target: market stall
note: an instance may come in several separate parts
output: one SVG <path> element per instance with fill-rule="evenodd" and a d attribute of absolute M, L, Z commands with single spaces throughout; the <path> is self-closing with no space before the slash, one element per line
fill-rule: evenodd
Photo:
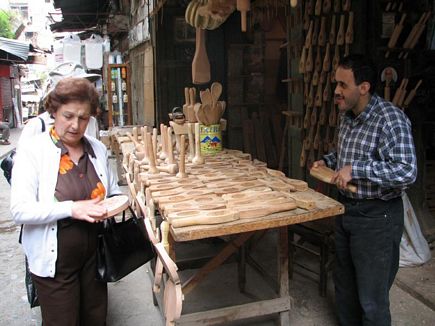
<path fill-rule="evenodd" d="M 199 123 L 188 123 L 186 133 L 176 137 L 171 127 L 162 125 L 159 134 L 156 129 L 149 132 L 147 127 L 133 127 L 130 132 L 114 135 L 117 144 L 121 144 L 125 175 L 131 197 L 139 214 L 145 217 L 148 234 L 156 249 L 157 261 L 152 271 L 154 294 L 168 325 L 182 325 L 211 324 L 279 313 L 280 325 L 288 325 L 291 300 L 288 283 L 288 235 L 287 226 L 334 216 L 343 213 L 343 206 L 336 201 L 309 188 L 305 181 L 287 178 L 283 172 L 267 168 L 266 164 L 257 160 L 252 160 L 250 155 L 240 151 L 224 149 L 211 155 L 203 155 L 199 142 Z M 212 272 L 219 268 L 228 258 L 237 253 L 260 234 L 272 230 L 278 230 L 277 249 L 278 274 L 275 278 L 277 286 L 276 297 L 223 308 L 186 314 L 182 314 L 183 300 Z M 225 245 L 187 279 L 178 271 L 177 258 L 182 243 L 214 238 L 223 239 Z M 233 278 L 238 275 L 226 275 Z M 269 267 L 262 267 L 266 272 Z"/>

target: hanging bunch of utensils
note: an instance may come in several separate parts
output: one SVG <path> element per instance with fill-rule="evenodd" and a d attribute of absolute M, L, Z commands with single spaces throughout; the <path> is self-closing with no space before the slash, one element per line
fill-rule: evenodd
<path fill-rule="evenodd" d="M 219 124 L 222 117 L 225 111 L 226 105 L 226 101 L 218 101 L 222 93 L 222 85 L 218 82 L 212 82 L 210 89 L 200 90 L 200 98 L 201 102 L 196 102 L 196 88 L 185 88 L 185 103 L 183 106 L 183 112 L 186 120 L 191 123 L 198 122 L 207 126 L 215 124 Z"/>
<path fill-rule="evenodd" d="M 193 27 L 204 29 L 213 30 L 219 27 L 223 23 L 224 23 L 229 16 L 235 9 L 235 0 L 192 0 L 188 5 L 185 12 L 185 21 Z"/>
<path fill-rule="evenodd" d="M 386 51 L 385 58 L 389 57 L 391 51 L 397 51 L 399 60 L 401 58 L 405 59 L 408 57 L 408 53 L 416 46 L 423 33 L 426 28 L 428 20 L 431 16 L 431 12 L 429 11 L 422 12 L 418 20 L 419 21 L 412 20 L 414 15 L 409 15 L 405 12 L 403 12 L 403 1 L 399 4 L 395 1 L 391 1 L 387 3 L 385 8 L 385 12 L 395 12 L 398 19 L 399 19 L 395 25 L 393 31 L 390 36 L 388 44 L 387 43 L 388 50 Z M 397 45 L 398 41 L 403 29 L 406 24 L 413 26 L 410 30 L 401 47 Z M 398 5 L 398 8 L 395 6 Z"/>
<path fill-rule="evenodd" d="M 296 7 L 303 11 L 303 28 L 305 32 L 305 41 L 302 48 L 299 63 L 299 73 L 303 74 L 304 90 L 304 101 L 303 140 L 300 158 L 300 166 L 305 167 L 335 147 L 338 135 L 337 110 L 333 97 L 334 93 L 333 84 L 335 80 L 335 71 L 341 57 L 350 54 L 350 47 L 353 42 L 353 34 L 354 14 L 351 10 L 351 0 L 308 0 L 303 3 L 303 7 Z"/>
<path fill-rule="evenodd" d="M 388 49 L 385 54 L 385 58 L 388 59 L 391 53 L 397 54 L 398 59 L 407 59 L 409 53 L 417 44 L 427 26 L 427 22 L 431 16 L 431 12 L 427 11 L 421 12 L 417 21 L 416 20 L 417 16 L 403 11 L 403 2 L 389 1 L 385 7 L 385 13 L 393 13 L 396 19 L 396 23 L 390 36 L 387 46 Z M 384 72 L 388 70 L 389 73 L 384 75 L 382 80 L 385 84 L 384 89 L 384 98 L 400 108 L 405 109 L 410 105 L 423 81 L 420 79 L 413 85 L 414 87 L 408 92 L 407 87 L 410 80 L 404 76 L 399 84 L 397 71 L 392 67 L 385 67 Z M 406 38 L 401 36 L 403 30 L 405 25 L 412 25 Z M 403 39 L 404 40 L 401 46 L 397 44 Z M 393 96 L 393 89 L 396 88 Z M 394 85 L 400 85 L 394 88 Z"/>

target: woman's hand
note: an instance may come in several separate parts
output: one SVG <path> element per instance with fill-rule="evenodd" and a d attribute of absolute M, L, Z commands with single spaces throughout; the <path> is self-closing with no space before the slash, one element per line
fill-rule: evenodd
<path fill-rule="evenodd" d="M 72 208 L 72 216 L 74 219 L 83 220 L 91 223 L 100 222 L 107 218 L 107 207 L 97 204 L 102 200 L 98 197 L 90 200 L 74 201 Z"/>

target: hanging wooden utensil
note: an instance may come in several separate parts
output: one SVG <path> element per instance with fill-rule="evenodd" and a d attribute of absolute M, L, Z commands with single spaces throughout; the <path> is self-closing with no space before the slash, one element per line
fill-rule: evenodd
<path fill-rule="evenodd" d="M 340 51 L 338 43 L 335 47 L 334 56 L 332 62 L 332 66 L 334 73 L 337 69 L 339 64 L 340 58 Z M 332 79 L 332 75 L 331 73 L 331 77 Z"/>
<path fill-rule="evenodd" d="M 319 16 L 321 15 L 322 5 L 322 0 L 316 0 L 314 12 L 315 16 Z"/>
<path fill-rule="evenodd" d="M 247 11 L 250 11 L 250 0 L 237 0 L 236 5 L 237 10 L 240 11 L 241 17 L 241 30 L 242 32 L 246 32 L 247 30 Z"/>
<path fill-rule="evenodd" d="M 329 117 L 329 126 L 331 127 L 335 127 L 337 122 L 337 119 L 336 106 L 334 102 L 335 101 L 331 101 L 331 107 Z"/>
<path fill-rule="evenodd" d="M 306 37 L 305 41 L 305 45 L 304 45 L 307 49 L 311 47 L 312 43 L 312 39 L 314 24 L 312 20 L 311 19 L 309 26 Z"/>
<path fill-rule="evenodd" d="M 299 67 L 298 72 L 302 74 L 305 73 L 305 67 L 307 55 L 307 48 L 303 47 L 299 63 Z"/>
<path fill-rule="evenodd" d="M 325 87 L 323 90 L 322 98 L 323 102 L 327 102 L 330 98 L 330 91 L 331 85 L 330 74 L 329 72 L 326 78 L 326 82 Z"/>
<path fill-rule="evenodd" d="M 347 29 L 345 35 L 345 43 L 348 45 L 353 43 L 353 28 L 354 14 L 351 10 L 351 12 L 349 12 L 348 22 Z"/>
<path fill-rule="evenodd" d="M 329 72 L 330 70 L 331 65 L 330 52 L 330 44 L 329 41 L 326 45 L 325 53 L 322 65 L 322 71 L 325 72 Z"/>
<path fill-rule="evenodd" d="M 209 60 L 207 54 L 206 47 L 205 30 L 196 27 L 196 48 L 194 57 L 192 63 L 192 80 L 194 84 L 200 84 L 207 83 L 211 80 L 210 65 Z"/>
<path fill-rule="evenodd" d="M 324 0 L 323 5 L 323 14 L 326 15 L 330 13 L 331 7 L 331 0 Z"/>
<path fill-rule="evenodd" d="M 329 42 L 332 46 L 333 45 L 335 44 L 336 36 L 336 16 L 334 15 L 332 15 L 331 20 L 331 26 L 329 36 Z"/>
<path fill-rule="evenodd" d="M 301 153 L 300 158 L 300 167 L 305 167 L 306 161 L 306 153 L 304 145 L 302 145 Z"/>
<path fill-rule="evenodd" d="M 321 110 L 319 116 L 319 125 L 325 125 L 326 121 L 326 102 L 324 101 L 323 100 Z"/>
<path fill-rule="evenodd" d="M 319 148 L 321 140 L 321 132 L 320 116 L 319 118 L 319 123 L 317 125 L 316 131 L 313 144 L 313 148 L 316 150 L 319 150 Z"/>
<path fill-rule="evenodd" d="M 318 38 L 319 26 L 319 18 L 315 18 L 314 21 L 314 25 L 311 37 L 311 45 L 317 45 Z"/>
<path fill-rule="evenodd" d="M 335 13 L 339 13 L 341 10 L 341 1 L 343 0 L 334 0 L 334 11 Z"/>
<path fill-rule="evenodd" d="M 321 107 L 322 105 L 322 97 L 323 89 L 322 84 L 319 84 L 317 87 L 314 103 L 314 106 L 317 107 Z"/>
<path fill-rule="evenodd" d="M 351 0 L 343 0 L 342 3 L 342 5 L 343 11 L 348 12 L 346 11 L 350 11 L 351 5 Z"/>
<path fill-rule="evenodd" d="M 340 19 L 339 26 L 337 34 L 336 44 L 339 45 L 344 45 L 345 35 L 345 16 L 343 13 L 341 16 L 340 14 Z"/>
<path fill-rule="evenodd" d="M 403 13 L 399 22 L 394 28 L 393 32 L 391 35 L 387 46 L 388 46 L 389 49 L 393 49 L 396 45 L 399 37 L 403 29 L 404 23 L 404 21 L 407 15 L 406 13 Z M 388 50 L 385 55 L 385 58 L 388 58 L 390 53 Z"/>
<path fill-rule="evenodd" d="M 326 43 L 326 16 L 322 16 L 321 18 L 320 29 L 318 39 L 318 45 L 323 47 Z"/>
<path fill-rule="evenodd" d="M 419 80 L 415 87 L 411 90 L 403 104 L 403 108 L 407 108 L 415 96 L 416 94 L 417 89 L 419 88 L 422 82 L 422 80 Z"/>
<path fill-rule="evenodd" d="M 314 67 L 313 56 L 313 48 L 311 45 L 308 50 L 308 53 L 305 66 L 305 72 L 312 72 Z"/>

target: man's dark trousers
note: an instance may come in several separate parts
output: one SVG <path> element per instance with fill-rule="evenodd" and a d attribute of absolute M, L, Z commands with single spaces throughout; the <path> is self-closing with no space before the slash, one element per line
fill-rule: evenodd
<path fill-rule="evenodd" d="M 336 252 L 335 272 L 334 276 L 337 312 L 340 325 L 346 326 L 357 325 L 391 325 L 391 317 L 389 307 L 389 291 L 392 285 L 399 266 L 399 252 L 404 218 L 402 197 L 398 197 L 387 201 L 378 199 L 366 200 L 352 200 L 341 196 L 340 200 L 345 206 L 345 214 L 336 218 L 336 228 L 335 232 Z"/>

